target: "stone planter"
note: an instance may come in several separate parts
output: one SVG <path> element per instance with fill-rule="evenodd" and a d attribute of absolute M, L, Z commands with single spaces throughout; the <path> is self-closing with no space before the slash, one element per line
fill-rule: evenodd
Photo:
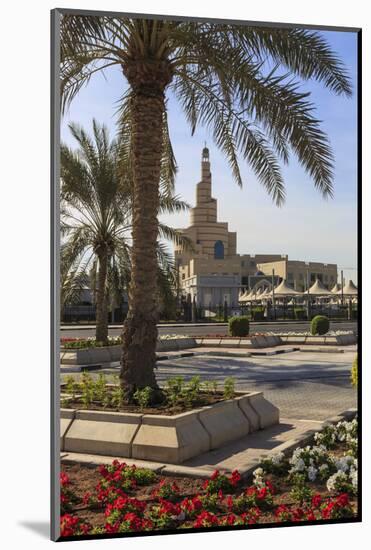
<path fill-rule="evenodd" d="M 210 436 L 210 449 L 216 449 L 231 441 L 239 439 L 251 432 L 249 419 L 244 414 L 242 409 L 240 408 L 237 400 L 233 399 L 231 400 L 223 401 L 202 409 L 199 413 L 199 420 L 206 431 Z"/>
<path fill-rule="evenodd" d="M 131 454 L 132 443 L 141 423 L 142 415 L 138 414 L 116 412 L 77 410 L 74 419 L 71 423 L 64 436 L 64 450 L 73 452 L 97 454 L 102 455 L 124 456 L 130 458 Z"/>
<path fill-rule="evenodd" d="M 158 415 L 143 415 L 142 422 L 133 442 L 132 449 L 132 457 L 140 459 L 150 459 L 156 461 L 178 464 L 183 462 L 189 458 L 202 454 L 210 449 L 210 438 L 208 433 L 200 422 L 199 415 L 201 410 L 197 410 L 172 416 Z"/>
<path fill-rule="evenodd" d="M 262 392 L 252 392 L 248 393 L 238 392 L 235 398 L 176 415 L 154 415 L 101 411 L 77 410 L 61 409 L 61 450 L 65 451 L 131 458 L 174 464 L 180 464 L 187 460 L 210 450 L 219 448 L 232 441 L 237 440 L 259 429 L 263 429 L 279 422 L 279 410 L 265 399 Z"/>
<path fill-rule="evenodd" d="M 122 351 L 121 345 L 116 345 L 112 346 L 99 347 L 80 349 L 68 349 L 62 348 L 60 354 L 60 363 L 66 365 L 89 365 L 121 361 L 120 360 Z M 196 340 L 192 338 L 179 338 L 175 339 L 170 339 L 158 340 L 156 350 L 159 351 L 176 351 L 189 348 L 196 347 Z"/>

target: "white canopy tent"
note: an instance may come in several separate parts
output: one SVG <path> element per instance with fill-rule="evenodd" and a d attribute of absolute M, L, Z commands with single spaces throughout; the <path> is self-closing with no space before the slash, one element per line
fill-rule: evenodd
<path fill-rule="evenodd" d="M 304 293 L 313 296 L 330 296 L 332 292 L 328 290 L 319 279 L 316 279 L 316 280 L 312 286 Z"/>
<path fill-rule="evenodd" d="M 283 280 L 278 286 L 274 288 L 274 296 L 277 298 L 281 298 L 293 296 L 298 296 L 298 297 L 303 295 L 304 294 L 300 292 L 295 290 L 286 283 L 286 280 Z M 271 290 L 267 295 L 268 296 L 272 297 L 273 293 Z"/>
<path fill-rule="evenodd" d="M 337 293 L 337 295 L 352 296 L 358 296 L 358 290 L 356 286 L 354 284 L 352 280 L 349 280 L 347 284 L 343 287 L 343 291 L 340 289 Z"/>

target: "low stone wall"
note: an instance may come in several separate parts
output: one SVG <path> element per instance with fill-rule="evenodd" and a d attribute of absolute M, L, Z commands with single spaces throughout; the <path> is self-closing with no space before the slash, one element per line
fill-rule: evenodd
<path fill-rule="evenodd" d="M 216 347 L 247 348 L 262 348 L 273 347 L 286 344 L 305 345 L 349 345 L 357 343 L 357 335 L 353 333 L 348 334 L 327 336 L 316 336 L 304 335 L 300 336 L 272 335 L 262 335 L 240 338 L 221 337 L 217 338 L 212 337 L 208 338 L 196 338 L 196 342 L 198 346 Z"/>
<path fill-rule="evenodd" d="M 186 460 L 245 436 L 250 433 L 279 423 L 279 409 L 265 399 L 262 392 L 237 392 L 236 398 L 176 415 L 153 415 L 100 411 L 61 409 L 61 451 L 65 451 L 132 458 L 176 464 L 180 464 Z"/>
<path fill-rule="evenodd" d="M 60 354 L 60 363 L 66 365 L 88 365 L 115 362 L 120 361 L 122 350 L 121 345 L 116 345 L 112 346 L 98 347 L 93 348 L 77 349 L 68 349 L 62 348 Z M 196 347 L 196 340 L 193 338 L 178 338 L 176 339 L 166 339 L 158 340 L 156 351 L 176 351 L 184 349 Z"/>

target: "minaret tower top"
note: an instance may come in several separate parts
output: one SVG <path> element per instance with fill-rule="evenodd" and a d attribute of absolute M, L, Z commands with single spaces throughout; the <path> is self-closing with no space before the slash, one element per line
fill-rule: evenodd
<path fill-rule="evenodd" d="M 201 179 L 196 188 L 196 205 L 191 212 L 191 224 L 198 223 L 217 223 L 217 207 L 216 200 L 212 196 L 212 177 L 210 169 L 209 149 L 205 146 L 202 150 L 201 163 Z"/>

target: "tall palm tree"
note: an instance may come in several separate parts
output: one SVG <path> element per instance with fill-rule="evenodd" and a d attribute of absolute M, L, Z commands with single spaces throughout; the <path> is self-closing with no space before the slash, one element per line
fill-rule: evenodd
<path fill-rule="evenodd" d="M 129 396 L 136 387 L 156 386 L 154 374 L 157 312 L 156 300 L 156 250 L 159 201 L 159 187 L 163 170 L 172 173 L 174 162 L 167 124 L 167 98 L 171 94 L 177 98 L 193 133 L 198 125 L 203 125 L 212 133 L 215 143 L 228 159 L 234 177 L 241 186 L 239 155 L 247 162 L 278 206 L 285 200 L 285 190 L 279 162 L 287 163 L 292 151 L 312 178 L 315 185 L 325 197 L 333 195 L 333 159 L 327 137 L 321 129 L 308 93 L 302 90 L 300 80 L 315 79 L 336 94 L 351 95 L 351 88 L 345 67 L 320 33 L 299 29 L 279 29 L 213 22 L 194 22 L 127 17 L 96 17 L 64 15 L 62 21 L 62 109 L 66 108 L 93 74 L 116 64 L 121 68 L 127 87 L 121 102 L 121 126 L 132 135 L 124 152 L 133 164 L 133 241 L 129 312 L 124 324 L 121 379 Z"/>
<path fill-rule="evenodd" d="M 95 295 L 96 307 L 96 340 L 107 344 L 108 336 L 108 304 L 110 296 L 113 301 L 121 296 L 128 286 L 131 275 L 132 186 L 129 166 L 125 172 L 121 163 L 118 171 L 118 160 L 120 153 L 120 142 L 110 141 L 107 129 L 93 120 L 93 139 L 79 126 L 72 123 L 69 127 L 79 147 L 77 152 L 62 143 L 61 150 L 61 227 L 63 242 L 61 252 L 61 301 L 74 300 L 89 279 Z M 162 242 L 158 242 L 156 252 L 156 277 L 161 283 L 162 291 L 166 297 L 175 287 L 175 268 L 173 260 Z M 169 213 L 188 209 L 188 204 L 169 194 L 160 196 L 160 210 Z M 188 247 L 188 241 L 175 230 L 161 223 L 158 228 L 160 238 L 169 238 Z"/>

